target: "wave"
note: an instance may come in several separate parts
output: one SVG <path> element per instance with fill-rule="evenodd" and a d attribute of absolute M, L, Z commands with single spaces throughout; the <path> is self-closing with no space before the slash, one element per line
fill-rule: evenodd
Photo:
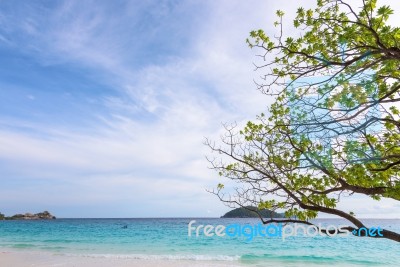
<path fill-rule="evenodd" d="M 62 254 L 62 255 L 74 257 L 102 258 L 119 259 L 125 259 L 148 260 L 182 260 L 203 261 L 238 261 L 241 257 L 237 255 L 236 256 L 222 255 L 166 255 L 162 255 L 140 254 Z"/>
<path fill-rule="evenodd" d="M 334 263 L 339 264 L 341 263 L 346 264 L 352 264 L 373 265 L 380 265 L 383 263 L 379 261 L 352 259 L 340 257 L 321 256 L 317 255 L 280 255 L 266 254 L 260 255 L 248 254 L 244 254 L 241 258 L 242 261 L 261 261 L 267 259 L 282 262 L 311 263 L 330 264 Z"/>
<path fill-rule="evenodd" d="M 15 244 L 9 245 L 9 247 L 14 248 L 34 248 L 37 246 L 33 244 L 20 243 Z"/>
<path fill-rule="evenodd" d="M 338 259 L 334 257 L 319 256 L 313 255 L 278 255 L 268 254 L 258 255 L 250 254 L 246 254 L 241 257 L 242 260 L 248 260 L 267 259 L 280 259 L 289 261 L 293 260 L 314 261 L 337 261 Z"/>

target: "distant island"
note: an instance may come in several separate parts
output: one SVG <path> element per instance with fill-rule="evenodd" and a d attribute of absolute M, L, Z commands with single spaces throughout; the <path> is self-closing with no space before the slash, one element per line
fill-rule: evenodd
<path fill-rule="evenodd" d="M 237 208 L 224 214 L 221 218 L 257 218 L 259 217 L 257 213 L 255 212 L 256 210 L 257 212 L 258 208 L 251 206 L 246 206 L 248 207 L 243 207 Z M 283 218 L 285 217 L 283 213 L 279 213 L 266 209 L 262 209 L 264 210 L 258 210 L 263 218 Z"/>
<path fill-rule="evenodd" d="M 57 218 L 50 213 L 51 212 L 45 211 L 43 212 L 42 212 L 34 214 L 30 213 L 20 214 L 16 214 L 7 218 L 4 214 L 0 213 L 0 220 L 52 220 Z"/>

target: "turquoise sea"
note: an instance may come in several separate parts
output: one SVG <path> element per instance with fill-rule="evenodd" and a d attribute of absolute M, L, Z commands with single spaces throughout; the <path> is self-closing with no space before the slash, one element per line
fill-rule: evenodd
<path fill-rule="evenodd" d="M 238 263 L 251 266 L 296 266 L 300 265 L 315 266 L 400 266 L 400 244 L 389 240 L 349 236 L 323 237 L 319 236 L 311 237 L 300 235 L 296 237 L 290 237 L 283 241 L 281 237 L 256 237 L 249 242 L 246 237 L 214 236 L 209 238 L 203 235 L 188 237 L 188 223 L 192 220 L 196 220 L 196 225 L 227 225 L 232 224 L 249 225 L 255 225 L 259 223 L 259 219 L 181 218 L 170 218 L 162 219 L 60 219 L 49 221 L 0 221 L 0 250 L 37 251 L 43 251 L 57 254 L 90 257 L 149 259 L 203 261 L 214 261 Z M 363 221 L 369 226 L 378 226 L 394 231 L 400 231 L 400 220 L 386 220 L 368 219 Z M 346 224 L 345 221 L 333 219 L 319 219 L 314 222 L 326 225 L 333 225 Z"/>

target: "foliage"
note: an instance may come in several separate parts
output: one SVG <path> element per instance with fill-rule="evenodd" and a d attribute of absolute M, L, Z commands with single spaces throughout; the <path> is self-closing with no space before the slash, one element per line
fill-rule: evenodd
<path fill-rule="evenodd" d="M 275 102 L 269 107 L 268 116 L 262 113 L 255 122 L 250 122 L 238 132 L 235 125 L 226 125 L 226 134 L 222 137 L 223 145 L 219 146 L 207 139 L 206 144 L 215 152 L 222 156 L 221 160 L 211 159 L 212 166 L 219 174 L 240 183 L 234 194 L 226 194 L 222 183 L 214 192 L 224 203 L 244 206 L 249 204 L 273 210 L 285 210 L 286 217 L 297 217 L 299 222 L 305 222 L 316 217 L 319 211 L 345 218 L 358 228 L 365 227 L 354 215 L 335 208 L 341 198 L 350 196 L 356 193 L 366 195 L 376 200 L 383 197 L 400 200 L 400 121 L 398 105 L 400 98 L 400 28 L 390 26 L 386 23 L 393 10 L 388 6 L 377 7 L 376 0 L 364 0 L 362 8 L 355 8 L 345 1 L 318 0 L 316 8 L 307 10 L 299 8 L 293 25 L 302 33 L 297 36 L 283 37 L 283 11 L 277 11 L 278 20 L 275 24 L 279 31 L 279 36 L 272 38 L 262 30 L 252 31 L 247 42 L 249 46 L 261 52 L 262 63 L 256 69 L 267 72 L 257 84 L 261 92 L 275 98 Z M 385 230 L 385 237 L 400 242 L 400 234 Z"/>

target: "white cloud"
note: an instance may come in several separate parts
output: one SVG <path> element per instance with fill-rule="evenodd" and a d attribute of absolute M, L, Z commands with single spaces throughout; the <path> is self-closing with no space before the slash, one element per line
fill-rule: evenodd
<path fill-rule="evenodd" d="M 18 201 L 14 196 L 24 194 L 27 199 L 36 199 L 35 206 L 51 203 L 58 207 L 77 206 L 82 202 L 84 206 L 118 205 L 118 215 L 137 216 L 218 216 L 227 209 L 212 196 L 205 192 L 205 188 L 217 184 L 216 175 L 207 168 L 207 162 L 203 157 L 208 152 L 202 143 L 205 136 L 218 140 L 222 122 L 240 121 L 251 119 L 266 108 L 271 100 L 257 92 L 252 81 L 256 75 L 253 71 L 254 52 L 247 48 L 244 41 L 250 30 L 260 28 L 272 30 L 271 26 L 275 18 L 272 10 L 289 8 L 292 12 L 299 2 L 253 1 L 209 1 L 204 3 L 210 13 L 207 17 L 201 18 L 185 51 L 161 63 L 135 65 L 135 51 L 138 47 L 129 32 L 122 29 L 123 24 L 132 25 L 129 29 L 139 25 L 138 14 L 143 7 L 127 6 L 124 13 L 114 14 L 99 4 L 87 3 L 91 8 L 81 7 L 81 1 L 69 1 L 44 21 L 47 25 L 44 31 L 37 25 L 38 13 L 22 23 L 23 30 L 32 37 L 31 48 L 43 64 L 49 66 L 66 63 L 98 71 L 100 82 L 114 87 L 120 94 L 101 98 L 110 116 L 102 116 L 91 130 L 75 128 L 68 129 L 65 125 L 22 122 L 7 122 L 17 128 L 22 125 L 27 131 L 13 130 L 11 126 L 0 131 L 0 162 L 8 164 L 7 171 L 17 177 L 31 177 L 32 182 L 45 180 L 45 185 L 24 187 L 20 194 L 16 188 L 8 187 L 2 190 L 0 201 Z M 115 216 L 111 207 L 106 211 L 100 209 L 93 211 L 92 216 Z M 131 203 L 148 206 L 147 210 L 133 209 Z M 165 6 L 158 11 L 160 16 L 169 12 Z M 66 211 L 60 216 L 74 216 L 73 211 Z M 348 201 L 348 207 L 360 207 Z M 158 29 L 148 35 L 156 35 Z"/>

